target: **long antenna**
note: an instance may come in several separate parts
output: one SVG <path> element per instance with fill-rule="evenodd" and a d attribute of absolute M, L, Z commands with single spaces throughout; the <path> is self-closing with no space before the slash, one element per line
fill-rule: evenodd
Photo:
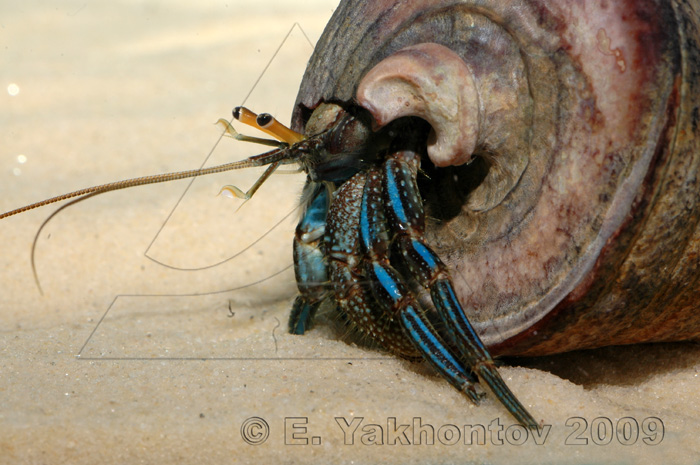
<path fill-rule="evenodd" d="M 286 146 L 243 160 L 224 164 L 213 167 L 147 176 L 118 181 L 82 189 L 69 193 L 57 196 L 0 214 L 0 220 L 20 213 L 47 205 L 77 197 L 85 196 L 67 205 L 71 205 L 92 196 L 108 192 L 142 185 L 159 183 L 240 169 L 265 165 L 282 161 L 289 158 L 288 150 Z"/>

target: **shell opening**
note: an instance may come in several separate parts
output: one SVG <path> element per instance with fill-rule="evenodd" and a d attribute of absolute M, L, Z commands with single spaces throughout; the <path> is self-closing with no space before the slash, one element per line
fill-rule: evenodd
<path fill-rule="evenodd" d="M 476 146 L 479 129 L 479 101 L 472 73 L 461 58 L 454 52 L 445 46 L 433 43 L 424 43 L 402 49 L 387 58 L 370 70 L 360 83 L 357 92 L 358 102 L 372 113 L 379 128 L 403 116 L 418 116 L 429 122 L 433 128 L 428 145 L 428 154 L 433 163 L 440 167 L 465 164 L 469 160 Z"/>
<path fill-rule="evenodd" d="M 526 105 L 522 105 L 524 91 L 519 80 L 511 82 L 495 82 L 487 69 L 477 61 L 470 62 L 446 46 L 435 43 L 423 43 L 402 48 L 384 59 L 368 71 L 359 84 L 356 95 L 358 103 L 371 113 L 379 129 L 400 117 L 413 116 L 426 120 L 432 127 L 427 149 L 429 158 L 436 167 L 463 166 L 475 157 L 480 157 L 478 173 L 465 174 L 459 169 L 461 179 L 469 178 L 467 207 L 473 211 L 485 211 L 496 207 L 516 185 L 527 165 L 527 147 L 530 134 L 520 130 L 528 120 Z"/>

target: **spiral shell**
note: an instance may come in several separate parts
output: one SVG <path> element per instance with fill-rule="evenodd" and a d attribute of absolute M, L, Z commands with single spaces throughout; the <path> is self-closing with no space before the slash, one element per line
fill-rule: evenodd
<path fill-rule="evenodd" d="M 434 133 L 428 150 L 433 166 L 422 163 L 429 176 L 422 189 L 429 224 L 425 235 L 450 268 L 459 298 L 479 334 L 494 354 L 542 354 L 609 345 L 697 338 L 700 334 L 698 270 L 700 241 L 698 196 L 700 68 L 698 13 L 693 3 L 645 0 L 612 2 L 526 1 L 374 1 L 342 1 L 317 46 L 300 89 L 293 124 L 298 131 L 321 101 L 363 106 L 373 115 L 377 127 L 404 115 L 420 116 L 432 124 Z"/>

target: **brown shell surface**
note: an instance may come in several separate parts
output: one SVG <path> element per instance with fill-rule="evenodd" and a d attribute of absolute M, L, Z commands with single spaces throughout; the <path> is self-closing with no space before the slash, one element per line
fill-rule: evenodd
<path fill-rule="evenodd" d="M 700 70 L 698 3 L 686 1 L 636 0 L 608 1 L 449 1 L 445 0 L 341 1 L 313 54 L 300 89 L 293 124 L 300 131 L 309 112 L 322 101 L 352 102 L 360 79 L 381 60 L 408 45 L 430 42 L 445 45 L 460 55 L 475 76 L 480 93 L 486 100 L 506 86 L 516 89 L 512 100 L 486 103 L 496 110 L 462 118 L 482 118 L 474 165 L 436 169 L 423 192 L 428 218 L 427 240 L 450 267 L 458 296 L 476 329 L 495 355 L 556 353 L 576 349 L 643 342 L 693 339 L 700 337 L 700 288 L 698 278 L 700 237 L 698 197 Z M 482 185 L 474 185 L 473 166 L 483 167 Z M 505 189 L 508 172 L 518 175 Z"/>

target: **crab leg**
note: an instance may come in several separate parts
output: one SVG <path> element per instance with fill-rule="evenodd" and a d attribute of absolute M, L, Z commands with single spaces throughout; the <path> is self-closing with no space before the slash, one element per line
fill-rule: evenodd
<path fill-rule="evenodd" d="M 515 418 L 524 425 L 535 427 L 537 423 L 512 393 L 500 376 L 490 355 L 471 325 L 455 295 L 449 274 L 445 265 L 423 240 L 424 230 L 424 213 L 416 180 L 420 160 L 417 154 L 409 151 L 403 151 L 395 154 L 385 162 L 382 169 L 383 191 L 383 202 L 390 230 L 396 234 L 395 240 L 399 248 L 401 257 L 413 278 L 425 288 L 430 289 L 432 300 L 451 339 L 455 343 L 464 362 L 486 382 L 498 398 Z"/>
<path fill-rule="evenodd" d="M 321 303 L 329 296 L 327 263 L 323 239 L 326 227 L 326 220 L 330 201 L 328 188 L 323 184 L 307 182 L 303 197 L 311 199 L 296 229 L 293 247 L 295 276 L 300 294 L 296 299 L 293 305 L 289 320 L 289 331 L 293 334 L 303 334 L 311 325 L 316 312 Z"/>
<path fill-rule="evenodd" d="M 432 325 L 426 313 L 413 294 L 404 283 L 399 274 L 390 263 L 388 253 L 389 243 L 382 196 L 381 173 L 377 170 L 369 170 L 363 192 L 359 222 L 360 228 L 359 237 L 365 273 L 369 282 L 374 297 L 379 305 L 377 311 L 384 312 L 389 321 L 394 323 L 398 322 L 403 331 L 404 335 L 419 353 L 446 379 L 457 389 L 467 394 L 474 402 L 478 402 L 479 396 L 475 388 L 476 378 L 452 352 Z"/>
<path fill-rule="evenodd" d="M 420 353 L 435 354 L 440 352 L 430 349 L 436 344 L 442 344 L 439 340 L 429 339 L 425 341 L 423 350 L 407 337 L 404 323 L 385 310 L 386 306 L 377 302 L 370 287 L 375 279 L 364 275 L 364 260 L 360 253 L 359 237 L 357 231 L 360 220 L 363 194 L 367 176 L 363 171 L 347 181 L 336 191 L 333 202 L 334 208 L 330 211 L 326 228 L 326 249 L 329 259 L 329 268 L 331 279 L 334 285 L 335 297 L 338 307 L 359 330 L 381 344 L 385 348 L 402 357 L 413 359 Z M 446 378 L 458 389 L 465 392 L 474 402 L 478 401 L 479 397 L 474 385 L 477 380 L 475 376 L 463 368 L 456 358 L 448 354 L 447 356 L 433 357 L 432 361 Z M 415 332 L 426 332 L 426 328 L 430 325 L 411 295 L 406 292 L 407 299 L 411 301 L 411 308 L 407 313 L 407 322 Z"/>

